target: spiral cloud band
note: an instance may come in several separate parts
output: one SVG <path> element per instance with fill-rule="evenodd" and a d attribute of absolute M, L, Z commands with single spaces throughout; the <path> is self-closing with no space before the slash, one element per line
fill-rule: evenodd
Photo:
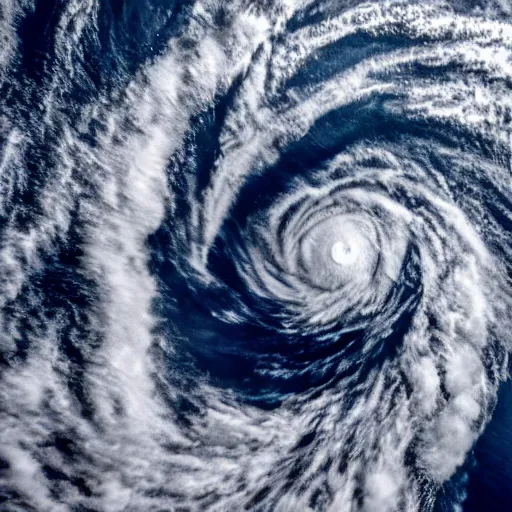
<path fill-rule="evenodd" d="M 504 4 L 387 1 L 349 2 L 298 0 L 169 1 L 139 4 L 75 0 L 49 10 L 41 2 L 17 1 L 0 6 L 0 87 L 0 282 L 0 509 L 7 511 L 362 511 L 371 512 L 463 510 L 472 449 L 493 416 L 501 383 L 507 379 L 511 343 L 511 230 L 512 9 Z"/>

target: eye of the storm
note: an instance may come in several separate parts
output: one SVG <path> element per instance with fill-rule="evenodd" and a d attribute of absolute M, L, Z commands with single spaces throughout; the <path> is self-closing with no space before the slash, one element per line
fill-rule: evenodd
<path fill-rule="evenodd" d="M 374 267 L 376 258 L 376 239 L 375 232 L 370 223 L 352 215 L 336 215 L 318 223 L 308 230 L 302 240 L 301 247 L 302 261 L 309 280 L 319 287 L 329 290 L 333 290 L 350 282 L 366 279 Z"/>
<path fill-rule="evenodd" d="M 334 262 L 340 265 L 351 265 L 355 262 L 359 255 L 359 250 L 356 244 L 351 243 L 350 240 L 342 239 L 334 243 L 331 248 L 331 256 Z"/>

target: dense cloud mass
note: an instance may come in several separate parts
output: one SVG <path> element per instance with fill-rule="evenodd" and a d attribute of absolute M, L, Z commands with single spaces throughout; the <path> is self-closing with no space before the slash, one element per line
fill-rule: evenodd
<path fill-rule="evenodd" d="M 142 1 L 72 0 L 66 3 L 10 0 L 0 4 L 0 494 L 0 509 L 7 512 L 318 511 L 343 512 L 460 511 L 466 496 L 473 447 L 492 417 L 501 383 L 506 380 L 512 339 L 510 278 L 512 258 L 511 224 L 512 17 L 508 3 L 302 0 L 250 0 Z"/>

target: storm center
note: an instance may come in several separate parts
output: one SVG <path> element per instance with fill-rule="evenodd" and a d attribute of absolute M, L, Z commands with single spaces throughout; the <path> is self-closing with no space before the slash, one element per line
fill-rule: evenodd
<path fill-rule="evenodd" d="M 342 265 L 350 265 L 354 263 L 358 255 L 358 251 L 353 247 L 349 244 L 343 241 L 338 241 L 332 245 L 331 252 L 331 256 L 335 263 Z"/>

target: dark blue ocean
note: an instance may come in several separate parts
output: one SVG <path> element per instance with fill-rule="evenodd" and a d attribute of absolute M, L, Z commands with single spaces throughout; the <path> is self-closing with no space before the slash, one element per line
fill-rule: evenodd
<path fill-rule="evenodd" d="M 507 0 L 485 1 L 221 0 L 0 0 L 0 512 L 357 512 L 507 512 L 512 510 L 512 394 L 509 355 L 512 345 L 512 4 Z"/>

